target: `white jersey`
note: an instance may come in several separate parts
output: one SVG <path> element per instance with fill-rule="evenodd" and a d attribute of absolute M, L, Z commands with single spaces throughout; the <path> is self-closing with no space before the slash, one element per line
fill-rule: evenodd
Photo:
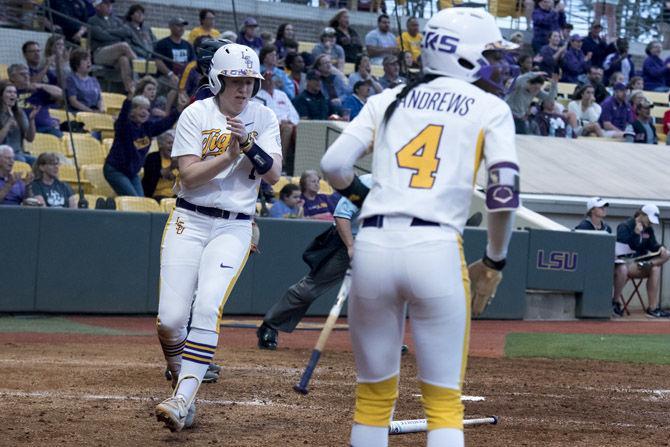
<path fill-rule="evenodd" d="M 254 215 L 261 175 L 257 175 L 251 162 L 244 154 L 240 154 L 237 160 L 207 183 L 197 188 L 186 188 L 177 181 L 176 190 L 177 196 L 197 205 L 213 207 L 229 211 Z M 196 101 L 185 109 L 178 120 L 172 151 L 172 157 L 187 155 L 196 155 L 203 160 L 221 155 L 226 151 L 230 142 L 231 132 L 226 129 L 227 121 L 219 109 L 215 98 Z M 270 155 L 282 153 L 278 122 L 273 111 L 257 102 L 251 101 L 238 117 L 245 124 L 247 132 L 253 135 L 257 145 Z"/>
<path fill-rule="evenodd" d="M 499 98 L 467 82 L 447 77 L 440 77 L 430 82 L 417 86 L 400 102 L 388 123 L 382 124 L 385 111 L 403 86 L 370 97 L 361 112 L 343 132 L 373 147 L 373 186 L 363 205 L 361 213 L 362 218 L 378 215 L 407 215 L 448 225 L 462 232 L 468 214 L 476 174 L 483 156 L 488 166 L 501 162 L 517 163 L 513 117 L 507 104 Z"/>

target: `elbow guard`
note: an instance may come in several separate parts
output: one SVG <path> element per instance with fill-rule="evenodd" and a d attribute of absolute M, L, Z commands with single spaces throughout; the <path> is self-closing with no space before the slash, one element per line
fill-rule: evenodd
<path fill-rule="evenodd" d="M 520 202 L 519 194 L 520 190 L 519 185 L 519 169 L 516 164 L 509 162 L 501 162 L 493 165 L 489 168 L 486 195 L 486 209 L 491 212 L 516 210 L 519 206 Z"/>
<path fill-rule="evenodd" d="M 345 188 L 337 190 L 341 195 L 349 200 L 356 206 L 360 209 L 366 197 L 370 190 L 359 178 L 358 176 L 354 175 L 353 181 L 350 185 Z"/>
<path fill-rule="evenodd" d="M 262 175 L 268 172 L 272 167 L 274 162 L 273 158 L 262 149 L 257 144 L 253 143 L 250 149 L 243 153 L 248 157 L 255 169 L 257 173 Z"/>

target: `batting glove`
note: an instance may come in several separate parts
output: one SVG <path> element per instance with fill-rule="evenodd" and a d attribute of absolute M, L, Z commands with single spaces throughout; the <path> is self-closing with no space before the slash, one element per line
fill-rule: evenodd
<path fill-rule="evenodd" d="M 469 265 L 468 270 L 471 283 L 471 297 L 472 303 L 471 308 L 472 316 L 477 317 L 483 312 L 490 303 L 495 295 L 497 288 L 503 277 L 502 270 L 505 264 L 505 260 L 496 262 L 484 255 L 484 258 Z"/>

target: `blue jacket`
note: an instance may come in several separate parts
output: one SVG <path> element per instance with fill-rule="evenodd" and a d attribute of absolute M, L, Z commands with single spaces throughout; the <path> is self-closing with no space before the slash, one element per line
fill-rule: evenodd
<path fill-rule="evenodd" d="M 563 74 L 560 82 L 567 82 L 574 83 L 578 82 L 578 77 L 583 74 L 585 74 L 591 65 L 590 61 L 586 61 L 584 54 L 581 50 L 577 50 L 572 48 L 568 48 L 565 53 L 562 60 L 562 66 Z"/>
<path fill-rule="evenodd" d="M 350 109 L 350 120 L 352 120 L 359 114 L 365 104 L 353 94 L 346 96 L 342 104 L 342 108 Z"/>
<path fill-rule="evenodd" d="M 143 166 L 151 143 L 151 139 L 171 128 L 177 120 L 179 113 L 175 110 L 168 116 L 156 121 L 148 121 L 140 126 L 130 120 L 131 101 L 126 99 L 114 125 L 115 133 L 114 142 L 106 159 L 106 163 L 129 177 L 137 175 Z"/>
<path fill-rule="evenodd" d="M 643 75 L 645 90 L 652 91 L 659 87 L 666 87 L 666 79 L 670 71 L 662 60 L 658 56 L 650 55 L 645 60 L 643 64 L 642 77 Z"/>
<path fill-rule="evenodd" d="M 632 217 L 617 226 L 617 235 L 616 240 L 618 242 L 627 244 L 632 250 L 635 250 L 635 256 L 641 256 L 651 252 L 657 251 L 661 246 L 656 239 L 652 226 L 643 229 L 640 235 L 635 233 L 636 220 Z"/>
<path fill-rule="evenodd" d="M 561 26 L 566 23 L 565 13 L 563 12 L 559 13 L 553 10 L 547 11 L 537 7 L 533 11 L 532 17 L 533 25 L 533 33 L 532 46 L 534 51 L 538 52 L 542 47 L 548 43 L 549 36 L 552 31 L 560 30 Z"/>
<path fill-rule="evenodd" d="M 582 50 L 583 54 L 585 55 L 591 52 L 592 56 L 591 62 L 593 66 L 602 67 L 607 54 L 616 51 L 612 44 L 608 45 L 604 39 L 595 39 L 590 36 L 588 36 L 583 39 Z"/>

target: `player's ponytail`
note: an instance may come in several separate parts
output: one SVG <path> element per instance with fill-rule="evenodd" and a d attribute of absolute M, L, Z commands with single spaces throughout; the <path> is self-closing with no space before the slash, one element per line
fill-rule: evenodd
<path fill-rule="evenodd" d="M 410 82 L 397 94 L 396 98 L 387 108 L 384 114 L 383 123 L 384 125 L 389 121 L 397 107 L 400 101 L 408 95 L 411 90 L 420 85 L 431 81 L 440 76 L 439 75 L 431 74 L 423 74 L 423 75 Z"/>

